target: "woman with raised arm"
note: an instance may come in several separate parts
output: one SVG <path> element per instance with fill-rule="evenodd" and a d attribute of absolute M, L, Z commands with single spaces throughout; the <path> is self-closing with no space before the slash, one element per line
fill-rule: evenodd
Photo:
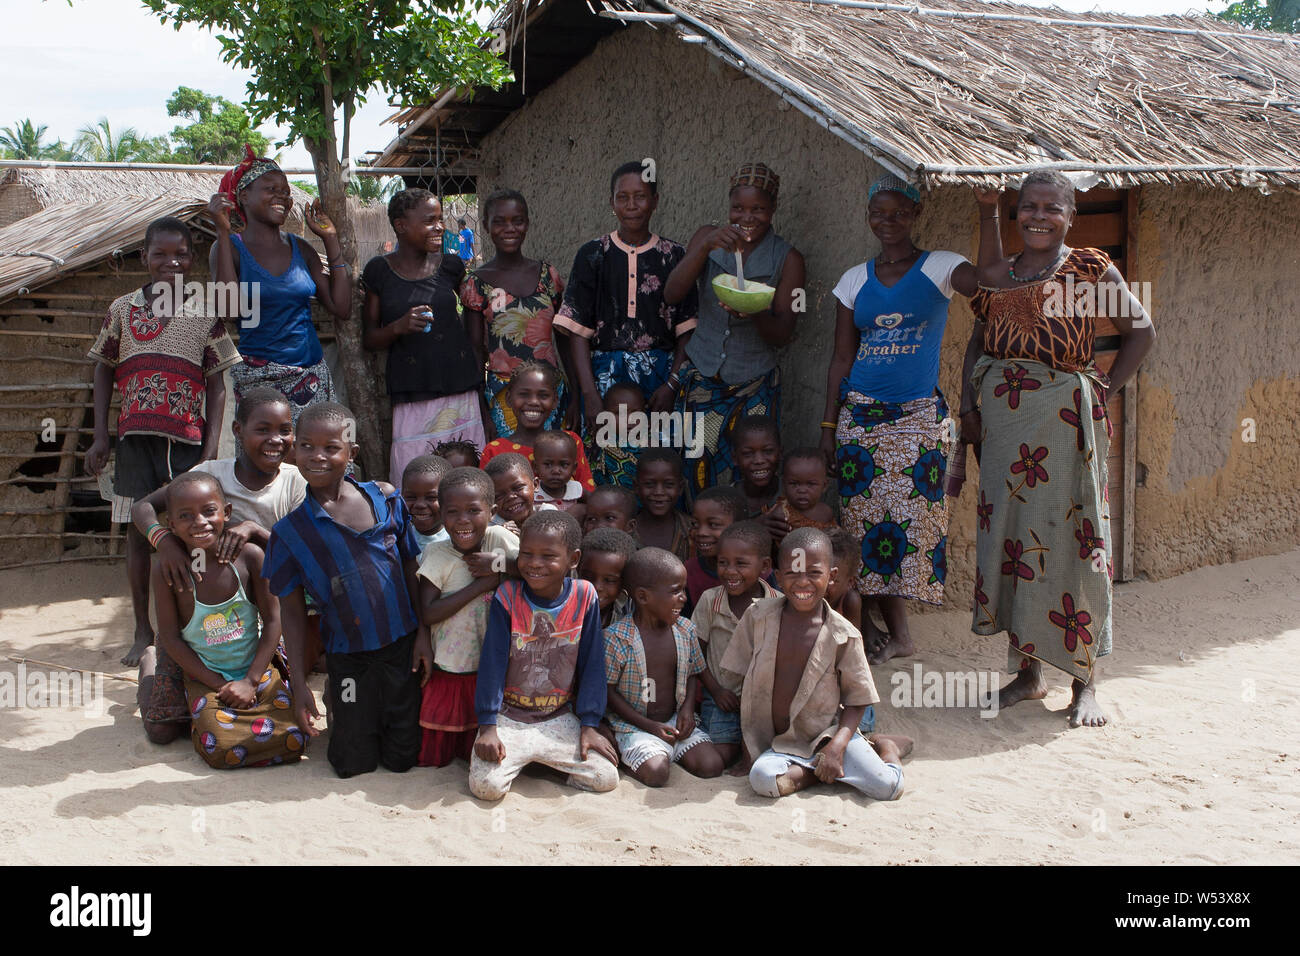
<path fill-rule="evenodd" d="M 1071 248 L 1064 242 L 1076 211 L 1073 184 L 1059 172 L 1039 169 L 1024 178 L 1016 208 L 1016 221 L 1025 249 L 1012 257 L 980 254 L 980 288 L 971 299 L 977 322 L 965 358 L 961 436 L 975 445 L 980 464 L 974 632 L 984 634 L 1010 633 L 1008 669 L 1017 675 L 1001 692 L 1000 707 L 1046 696 L 1043 662 L 1073 677 L 1070 726 L 1102 726 L 1106 721 L 1094 694 L 1097 659 L 1111 651 L 1113 563 L 1107 483 L 1110 424 L 1105 403 L 1110 392 L 1128 383 L 1155 340 L 1152 322 L 1104 251 Z M 1115 300 L 1099 292 L 1107 287 L 1120 290 L 1118 315 L 1108 315 L 1124 340 L 1108 377 L 1095 362 L 1097 304 Z"/>

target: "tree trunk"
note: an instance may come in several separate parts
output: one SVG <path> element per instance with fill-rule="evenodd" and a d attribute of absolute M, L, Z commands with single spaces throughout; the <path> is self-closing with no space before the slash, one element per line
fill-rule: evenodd
<path fill-rule="evenodd" d="M 379 396 L 384 394 L 382 371 L 375 366 L 361 344 L 361 294 L 358 281 L 360 273 L 354 224 L 351 219 L 340 165 L 333 144 L 305 137 L 305 143 L 313 159 L 322 207 L 336 226 L 344 259 L 350 264 L 353 278 L 353 297 L 350 320 L 335 322 L 340 370 L 347 390 L 349 407 L 355 416 L 361 464 L 366 480 L 384 480 L 387 475 L 387 456 L 380 426 Z"/>

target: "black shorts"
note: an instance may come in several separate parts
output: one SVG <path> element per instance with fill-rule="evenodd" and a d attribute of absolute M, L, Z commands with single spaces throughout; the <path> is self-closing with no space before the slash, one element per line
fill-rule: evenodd
<path fill-rule="evenodd" d="M 119 438 L 116 447 L 114 479 L 114 492 L 116 496 L 137 501 L 146 497 L 198 463 L 202 454 L 202 445 L 190 444 L 154 435 L 128 435 Z"/>
<path fill-rule="evenodd" d="M 417 763 L 421 740 L 419 717 L 421 689 L 418 673 L 411 670 L 415 631 L 379 650 L 351 653 L 327 653 L 330 738 L 327 757 L 340 778 L 374 771 L 380 764 L 392 772 L 405 772 Z"/>

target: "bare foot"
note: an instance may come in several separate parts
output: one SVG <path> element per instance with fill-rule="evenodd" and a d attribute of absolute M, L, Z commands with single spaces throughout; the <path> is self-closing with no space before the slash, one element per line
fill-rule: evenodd
<path fill-rule="evenodd" d="M 999 697 L 999 709 L 1005 709 L 1023 700 L 1032 700 L 1043 699 L 1047 693 L 1047 685 L 1043 677 L 1041 664 L 1032 660 L 1029 667 L 1020 671 L 1013 681 L 1001 689 Z"/>
<path fill-rule="evenodd" d="M 751 765 L 741 760 L 726 771 L 727 775 L 736 777 L 747 776 L 751 769 Z"/>
<path fill-rule="evenodd" d="M 865 647 L 869 655 L 874 655 L 880 652 L 889 641 L 889 633 L 877 627 L 868 610 L 864 607 L 862 613 L 862 631 Z"/>
<path fill-rule="evenodd" d="M 1096 698 L 1093 683 L 1084 684 L 1076 678 L 1072 687 L 1073 694 L 1069 723 L 1071 727 L 1087 726 L 1098 727 L 1106 725 L 1107 719 Z"/>
<path fill-rule="evenodd" d="M 868 736 L 868 740 L 884 762 L 889 763 L 898 763 L 911 754 L 914 748 L 914 740 L 910 737 L 899 735 L 889 735 L 876 733 Z"/>
<path fill-rule="evenodd" d="M 134 667 L 138 665 L 145 650 L 154 644 L 154 633 L 146 626 L 137 626 L 134 643 L 125 655 L 120 659 L 120 663 L 129 667 Z"/>
<path fill-rule="evenodd" d="M 798 791 L 806 788 L 817 782 L 814 772 L 796 764 L 792 764 L 786 772 L 777 777 L 775 782 L 780 796 L 788 796 Z"/>
<path fill-rule="evenodd" d="M 915 648 L 910 635 L 905 634 L 899 637 L 895 637 L 891 634 L 885 634 L 884 638 L 868 656 L 870 664 L 882 664 L 896 657 L 909 657 L 915 653 Z"/>

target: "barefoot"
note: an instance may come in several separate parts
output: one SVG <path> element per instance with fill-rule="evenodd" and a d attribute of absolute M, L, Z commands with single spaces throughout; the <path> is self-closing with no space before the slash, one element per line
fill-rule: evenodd
<path fill-rule="evenodd" d="M 1035 700 L 1044 698 L 1047 693 L 1047 686 L 1042 674 L 1041 664 L 1032 661 L 1029 667 L 1019 672 L 1013 681 L 1001 689 L 999 697 L 999 709 L 1005 709 L 1025 699 Z"/>
<path fill-rule="evenodd" d="M 792 764 L 785 772 L 776 778 L 775 782 L 780 796 L 788 796 L 817 783 L 817 778 L 814 772 L 796 764 Z"/>
<path fill-rule="evenodd" d="M 1098 727 L 1106 725 L 1107 718 L 1096 699 L 1093 683 L 1084 684 L 1076 679 L 1073 683 L 1073 692 L 1069 723 L 1071 727 L 1087 726 Z"/>
<path fill-rule="evenodd" d="M 129 667 L 134 667 L 139 664 L 146 648 L 152 646 L 154 642 L 154 636 L 151 630 L 146 626 L 137 626 L 134 643 L 125 655 L 120 659 L 120 663 Z"/>
<path fill-rule="evenodd" d="M 905 634 L 898 638 L 890 634 L 885 636 L 883 641 L 869 653 L 868 658 L 871 664 L 882 664 L 896 657 L 909 657 L 915 653 L 915 648 L 910 635 Z"/>
<path fill-rule="evenodd" d="M 869 655 L 874 655 L 882 651 L 889 641 L 889 633 L 877 627 L 869 612 L 864 607 L 862 615 L 864 645 Z"/>
<path fill-rule="evenodd" d="M 899 735 L 889 735 L 877 733 L 866 737 L 885 763 L 899 763 L 911 754 L 914 748 L 914 740 L 910 737 Z"/>

